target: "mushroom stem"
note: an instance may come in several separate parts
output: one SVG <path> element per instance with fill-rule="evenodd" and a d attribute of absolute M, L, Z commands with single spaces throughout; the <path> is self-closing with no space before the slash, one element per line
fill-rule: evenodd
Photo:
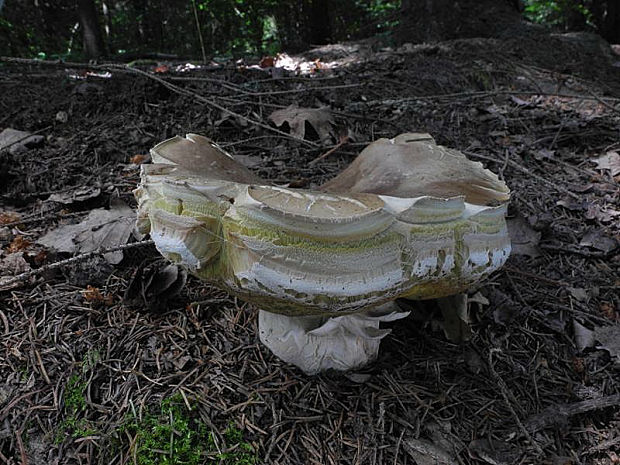
<path fill-rule="evenodd" d="M 262 310 L 259 311 L 259 333 L 261 342 L 283 361 L 295 365 L 307 374 L 314 374 L 329 369 L 347 371 L 355 369 L 374 361 L 377 357 L 381 339 L 390 333 L 391 329 L 379 329 L 379 323 L 397 320 L 408 316 L 410 312 L 401 312 L 394 302 L 386 304 L 349 315 L 334 317 L 310 316 L 299 316 L 293 317 Z"/>

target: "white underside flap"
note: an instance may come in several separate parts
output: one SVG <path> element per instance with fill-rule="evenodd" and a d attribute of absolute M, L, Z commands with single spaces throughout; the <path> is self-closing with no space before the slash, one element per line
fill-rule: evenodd
<path fill-rule="evenodd" d="M 379 328 L 380 323 L 405 318 L 410 313 L 401 311 L 391 302 L 378 307 L 354 314 L 329 318 L 312 316 L 292 317 L 259 310 L 259 330 L 260 340 L 278 357 L 284 361 L 295 365 L 308 374 L 314 374 L 329 369 L 344 371 L 355 369 L 374 361 L 378 354 L 381 339 L 392 331 Z"/>

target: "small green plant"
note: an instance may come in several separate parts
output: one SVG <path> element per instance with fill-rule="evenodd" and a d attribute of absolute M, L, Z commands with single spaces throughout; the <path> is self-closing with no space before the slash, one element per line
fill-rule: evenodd
<path fill-rule="evenodd" d="M 256 458 L 253 447 L 248 443 L 243 441 L 243 432 L 231 424 L 224 433 L 227 447 L 225 452 L 219 452 L 213 435 L 208 429 L 202 420 L 188 409 L 181 395 L 177 394 L 162 401 L 159 412 L 148 411 L 139 419 L 132 415 L 128 416 L 128 421 L 120 428 L 118 432 L 128 431 L 136 436 L 135 449 L 135 455 L 136 465 L 197 465 L 201 464 L 212 465 L 256 465 Z"/>
<path fill-rule="evenodd" d="M 56 432 L 55 443 L 61 443 L 68 434 L 74 438 L 84 437 L 96 434 L 97 430 L 93 427 L 91 423 L 85 416 L 87 412 L 86 395 L 86 390 L 88 385 L 87 376 L 88 372 L 92 370 L 94 366 L 100 358 L 99 352 L 96 350 L 87 352 L 81 365 L 81 370 L 71 375 L 67 381 L 65 386 L 63 398 L 64 408 L 64 419 L 60 424 Z"/>
<path fill-rule="evenodd" d="M 86 408 L 85 392 L 87 385 L 87 383 L 81 379 L 80 375 L 73 374 L 67 382 L 65 389 L 64 402 L 65 408 L 65 412 L 74 415 L 85 410 Z"/>

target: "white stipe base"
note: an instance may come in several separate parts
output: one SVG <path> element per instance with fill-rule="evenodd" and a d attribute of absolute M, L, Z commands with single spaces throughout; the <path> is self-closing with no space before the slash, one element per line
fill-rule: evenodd
<path fill-rule="evenodd" d="M 393 301 L 381 306 L 350 315 L 335 317 L 306 316 L 292 317 L 259 310 L 259 333 L 261 342 L 266 346 L 280 359 L 296 366 L 307 374 L 314 374 L 329 369 L 347 371 L 359 368 L 377 359 L 381 339 L 392 331 L 378 328 L 380 323 L 405 318 L 410 313 L 401 311 Z"/>

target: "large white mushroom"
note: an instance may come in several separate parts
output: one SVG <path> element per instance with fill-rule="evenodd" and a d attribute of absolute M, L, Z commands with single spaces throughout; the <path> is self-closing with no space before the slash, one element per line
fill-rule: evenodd
<path fill-rule="evenodd" d="M 393 305 L 395 298 L 424 299 L 442 298 L 460 293 L 505 263 L 511 248 L 504 217 L 509 191 L 505 184 L 479 163 L 470 162 L 462 153 L 437 145 L 429 134 L 403 134 L 393 139 L 381 139 L 368 146 L 346 170 L 315 191 L 276 187 L 259 178 L 208 139 L 191 133 L 185 138 L 176 137 L 160 143 L 151 150 L 153 164 L 142 165 L 141 184 L 135 192 L 139 203 L 138 225 L 143 233 L 149 232 L 159 251 L 168 259 L 186 266 L 192 273 L 259 307 L 260 340 L 279 357 L 312 374 L 326 369 L 351 370 L 376 359 L 380 340 L 390 331 L 379 328 L 379 323 L 407 316 Z"/>

